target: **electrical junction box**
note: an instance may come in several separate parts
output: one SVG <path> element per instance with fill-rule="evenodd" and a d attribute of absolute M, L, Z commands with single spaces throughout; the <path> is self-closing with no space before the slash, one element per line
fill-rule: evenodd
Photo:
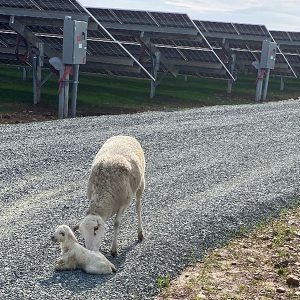
<path fill-rule="evenodd" d="M 87 22 L 82 21 L 72 20 L 71 17 L 66 17 L 64 21 L 63 40 L 63 63 L 68 65 L 79 64 L 86 64 L 87 37 Z"/>
<path fill-rule="evenodd" d="M 263 40 L 262 48 L 260 64 L 260 68 L 267 69 L 274 69 L 275 67 L 276 55 L 277 43 L 266 40 L 264 42 Z"/>

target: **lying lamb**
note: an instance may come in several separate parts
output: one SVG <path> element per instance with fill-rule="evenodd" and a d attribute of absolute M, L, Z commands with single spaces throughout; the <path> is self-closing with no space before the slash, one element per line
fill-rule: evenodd
<path fill-rule="evenodd" d="M 54 234 L 51 238 L 52 240 L 61 244 L 61 252 L 62 256 L 57 262 L 55 266 L 55 270 L 73 270 L 78 268 L 83 270 L 87 273 L 94 274 L 111 274 L 112 272 L 116 272 L 116 268 L 111 262 L 107 260 L 105 256 L 99 252 L 90 251 L 79 244 L 76 239 L 71 229 L 66 225 L 60 225 L 56 230 Z"/>
<path fill-rule="evenodd" d="M 131 202 L 132 198 L 136 197 L 136 208 L 138 223 L 138 240 L 143 241 L 143 233 L 141 217 L 141 198 L 145 185 L 145 162 L 144 153 L 139 143 L 135 138 L 127 136 L 116 136 L 107 140 L 103 145 L 97 154 L 93 162 L 88 183 L 87 194 L 90 204 L 84 219 L 75 226 L 73 230 L 79 229 L 85 241 L 86 247 L 91 250 L 98 251 L 101 243 L 104 237 L 105 229 L 105 221 L 116 214 L 114 222 L 114 234 L 111 252 L 113 256 L 117 256 L 117 238 L 120 222 L 122 215 Z"/>

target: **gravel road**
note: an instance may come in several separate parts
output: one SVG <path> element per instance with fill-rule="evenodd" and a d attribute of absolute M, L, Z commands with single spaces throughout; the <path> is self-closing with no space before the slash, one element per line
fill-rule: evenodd
<path fill-rule="evenodd" d="M 44 299 L 58 300 L 69 299 L 151 299 L 157 291 L 155 281 L 158 276 L 175 275 L 187 264 L 201 258 L 205 249 L 216 246 L 237 232 L 240 228 L 263 219 L 292 203 L 299 196 L 300 162 L 300 100 L 254 105 L 234 106 L 223 106 L 171 112 L 153 112 L 130 115 L 96 117 L 38 123 L 0 126 L 0 257 L 0 299 Z M 132 204 L 122 220 L 119 238 L 119 257 L 113 260 L 108 254 L 112 239 L 112 226 L 111 222 L 101 251 L 119 268 L 115 276 L 92 276 L 79 271 L 71 272 L 55 272 L 53 268 L 54 262 L 59 256 L 59 247 L 51 242 L 49 238 L 56 226 L 63 223 L 72 225 L 83 216 L 88 204 L 85 193 L 90 164 L 101 144 L 109 137 L 118 134 L 134 135 L 140 141 L 145 150 L 147 166 L 146 171 L 146 189 L 143 198 L 143 220 L 146 239 L 141 243 L 137 243 L 137 222 Z"/>

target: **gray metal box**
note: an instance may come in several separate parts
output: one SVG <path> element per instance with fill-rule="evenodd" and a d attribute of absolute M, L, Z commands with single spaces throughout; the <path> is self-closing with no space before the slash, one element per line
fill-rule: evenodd
<path fill-rule="evenodd" d="M 273 42 L 266 40 L 267 41 L 263 41 L 262 48 L 260 64 L 260 68 L 270 69 L 274 69 L 275 68 L 276 54 L 277 44 L 274 42 Z"/>
<path fill-rule="evenodd" d="M 64 19 L 63 42 L 63 64 L 86 64 L 87 35 L 87 22 L 73 20 L 69 18 Z"/>

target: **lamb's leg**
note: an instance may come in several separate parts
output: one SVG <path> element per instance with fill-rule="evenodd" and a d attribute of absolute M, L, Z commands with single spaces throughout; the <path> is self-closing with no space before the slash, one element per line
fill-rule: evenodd
<path fill-rule="evenodd" d="M 62 258 L 57 261 L 55 266 L 55 270 L 59 271 L 66 270 L 73 270 L 77 267 L 73 263 L 65 259 Z"/>
<path fill-rule="evenodd" d="M 122 215 L 124 211 L 124 208 L 120 208 L 117 213 L 114 222 L 114 231 L 113 242 L 111 250 L 111 255 L 113 256 L 117 256 L 117 237 L 119 232 L 119 228 Z"/>
<path fill-rule="evenodd" d="M 141 183 L 140 188 L 137 190 L 136 195 L 136 210 L 138 222 L 138 239 L 140 242 L 142 241 L 144 237 L 143 236 L 143 232 L 141 216 L 141 197 L 144 190 L 145 184 L 143 179 Z"/>
<path fill-rule="evenodd" d="M 66 253 L 56 262 L 55 266 L 55 270 L 58 271 L 62 271 L 75 270 L 76 268 L 76 261 L 71 257 L 67 254 Z"/>

